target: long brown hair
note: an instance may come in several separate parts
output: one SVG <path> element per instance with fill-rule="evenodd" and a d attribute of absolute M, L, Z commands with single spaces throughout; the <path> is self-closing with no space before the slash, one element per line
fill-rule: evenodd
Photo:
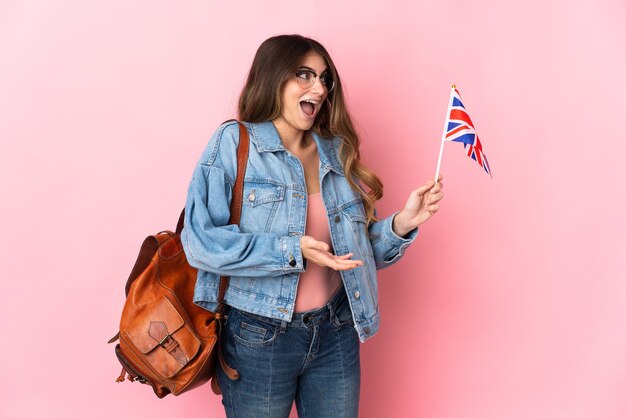
<path fill-rule="evenodd" d="M 283 86 L 303 62 L 305 55 L 311 51 L 318 53 L 325 61 L 332 78 L 335 82 L 335 87 L 329 94 L 318 114 L 312 128 L 321 138 L 328 139 L 339 137 L 342 141 L 339 152 L 346 178 L 352 189 L 359 193 L 363 201 L 368 225 L 377 219 L 374 215 L 374 203 L 383 196 L 383 184 L 374 172 L 361 163 L 359 150 L 360 140 L 355 130 L 345 102 L 341 81 L 330 55 L 318 41 L 298 35 L 280 35 L 268 39 L 261 44 L 256 53 L 245 85 L 239 98 L 238 115 L 240 120 L 252 122 L 261 122 L 275 119 L 281 115 L 282 108 L 281 97 Z M 361 184 L 367 185 L 369 192 L 362 189 Z"/>

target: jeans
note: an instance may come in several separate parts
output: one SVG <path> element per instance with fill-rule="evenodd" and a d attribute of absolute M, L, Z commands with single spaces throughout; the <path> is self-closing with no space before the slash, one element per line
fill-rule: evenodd
<path fill-rule="evenodd" d="M 221 342 L 226 362 L 240 373 L 239 380 L 231 381 L 217 365 L 217 375 L 223 394 L 223 403 L 228 417 L 245 418 L 287 418 L 295 400 L 299 418 L 324 417 L 343 418 L 356 418 L 358 414 L 360 383 L 360 344 L 344 288 L 342 286 L 329 302 L 322 308 L 294 314 L 291 323 L 253 314 L 233 308 L 229 311 Z"/>

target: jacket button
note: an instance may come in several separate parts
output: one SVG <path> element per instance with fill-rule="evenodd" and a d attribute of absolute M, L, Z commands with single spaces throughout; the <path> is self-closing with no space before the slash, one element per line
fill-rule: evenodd
<path fill-rule="evenodd" d="M 365 327 L 367 328 L 363 328 L 365 329 L 363 330 L 366 335 L 369 335 L 370 333 L 370 329 L 369 327 Z"/>
<path fill-rule="evenodd" d="M 334 219 L 335 223 L 339 223 L 340 222 L 340 218 L 339 215 L 336 215 Z"/>
<path fill-rule="evenodd" d="M 359 299 L 360 295 L 360 293 L 358 290 L 354 292 L 354 297 L 357 299 Z"/>
<path fill-rule="evenodd" d="M 253 202 L 255 200 L 255 196 L 254 193 L 252 193 L 248 196 L 248 200 L 251 202 Z"/>
<path fill-rule="evenodd" d="M 293 256 L 290 256 L 289 264 L 291 267 L 295 267 L 297 263 L 295 259 L 294 260 Z"/>

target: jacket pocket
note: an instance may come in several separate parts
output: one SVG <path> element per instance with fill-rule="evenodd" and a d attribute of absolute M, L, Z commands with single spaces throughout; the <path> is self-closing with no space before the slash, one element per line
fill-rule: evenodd
<path fill-rule="evenodd" d="M 273 228 L 273 224 L 281 205 L 285 198 L 285 192 L 286 186 L 272 180 L 266 179 L 249 179 L 244 181 L 243 199 L 243 203 L 240 227 L 246 232 L 279 232 L 277 228 Z"/>
<path fill-rule="evenodd" d="M 354 239 L 362 255 L 373 257 L 373 252 L 366 227 L 366 220 L 364 208 L 362 202 L 359 200 L 341 209 L 343 214 L 349 219 Z"/>

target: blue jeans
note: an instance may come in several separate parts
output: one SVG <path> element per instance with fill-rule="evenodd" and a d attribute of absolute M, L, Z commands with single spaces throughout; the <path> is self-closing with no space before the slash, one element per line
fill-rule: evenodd
<path fill-rule="evenodd" d="M 360 383 L 360 344 L 343 286 L 324 307 L 301 313 L 295 313 L 291 322 L 283 321 L 249 313 L 233 308 L 228 313 L 225 330 L 221 339 L 225 361 L 240 373 L 239 380 L 233 381 L 226 376 L 218 365 L 217 377 L 223 393 L 223 403 L 228 417 L 244 418 L 279 417 L 287 418 L 295 400 L 299 418 L 323 417 L 356 418 L 358 414 Z"/>

